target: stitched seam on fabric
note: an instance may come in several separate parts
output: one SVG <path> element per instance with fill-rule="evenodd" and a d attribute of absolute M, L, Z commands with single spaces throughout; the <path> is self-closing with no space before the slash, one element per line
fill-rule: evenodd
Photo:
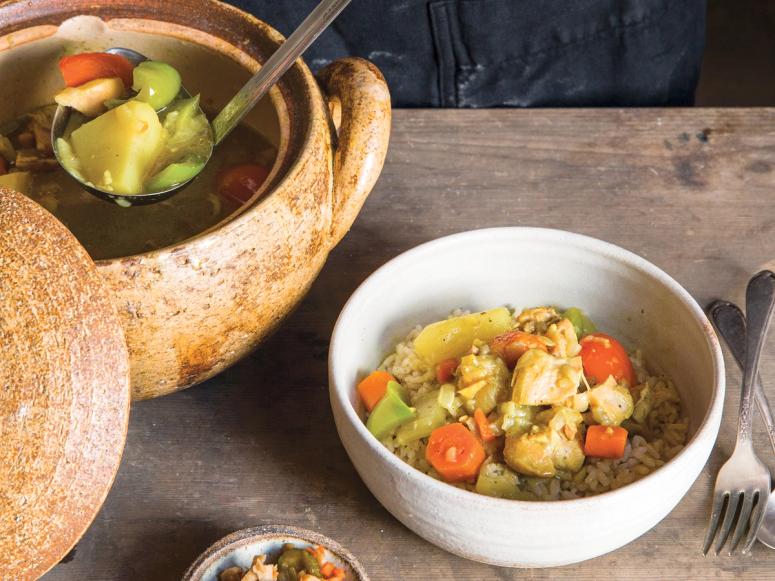
<path fill-rule="evenodd" d="M 579 39 L 560 44 L 556 44 L 551 47 L 534 51 L 517 57 L 511 57 L 479 64 L 487 66 L 512 63 L 517 62 L 524 62 L 534 57 L 546 55 L 562 51 L 568 48 L 582 44 L 614 36 L 623 32 L 627 32 L 634 29 L 647 29 L 659 25 L 657 19 L 661 19 L 669 12 L 674 3 L 668 3 L 663 10 L 657 13 L 652 13 L 645 17 L 635 22 L 613 26 Z M 459 65 L 461 70 L 470 70 L 475 69 L 477 65 Z"/>
<path fill-rule="evenodd" d="M 448 81 L 446 71 L 448 66 L 454 77 L 457 64 L 451 44 L 451 34 L 447 0 L 442 0 L 437 2 L 432 2 L 428 5 L 435 48 L 438 61 L 438 76 L 439 106 L 444 107 L 456 107 L 457 81 L 456 77 Z M 454 103 L 448 103 L 452 99 L 446 86 L 451 82 L 454 89 Z M 445 31 L 448 37 L 445 44 L 442 35 Z"/>

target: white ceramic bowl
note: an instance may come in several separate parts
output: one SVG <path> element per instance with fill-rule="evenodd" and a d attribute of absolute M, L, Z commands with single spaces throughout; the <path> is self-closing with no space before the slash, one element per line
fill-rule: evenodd
<path fill-rule="evenodd" d="M 650 530 L 676 506 L 700 473 L 716 440 L 721 418 L 725 381 L 723 360 L 716 335 L 700 307 L 682 287 L 667 274 L 635 254 L 599 240 L 562 231 L 516 227 L 472 231 L 435 240 L 404 253 L 380 268 L 357 289 L 342 311 L 334 330 L 329 355 L 330 398 L 339 435 L 360 476 L 381 504 L 418 535 L 451 552 L 478 561 L 510 567 L 543 567 L 574 563 L 612 551 Z M 510 501 L 482 496 L 444 484 L 407 465 L 387 451 L 366 429 L 355 390 L 356 382 L 375 366 L 413 326 L 445 318 L 454 307 L 483 310 L 503 305 L 523 307 L 547 304 L 581 307 L 601 329 L 642 348 L 651 367 L 667 373 L 675 382 L 691 422 L 687 446 L 662 468 L 636 482 L 615 491 L 588 498 L 551 502 Z"/>

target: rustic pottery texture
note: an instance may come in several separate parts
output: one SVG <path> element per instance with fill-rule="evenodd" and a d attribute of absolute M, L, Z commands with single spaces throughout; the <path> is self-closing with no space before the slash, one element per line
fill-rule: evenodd
<path fill-rule="evenodd" d="M 491 564 L 515 567 L 543 567 L 574 563 L 612 551 L 650 530 L 676 506 L 700 473 L 712 449 L 720 426 L 725 384 L 723 359 L 717 338 L 702 310 L 685 290 L 661 270 L 636 255 L 606 242 L 557 230 L 526 228 L 500 228 L 467 232 L 432 241 L 400 255 L 375 272 L 355 291 L 343 310 L 334 329 L 329 356 L 330 397 L 340 438 L 359 474 L 377 499 L 401 522 L 427 540 L 460 556 Z M 439 320 L 458 307 L 479 311 L 503 304 L 519 308 L 544 304 L 583 307 L 599 327 L 624 340 L 627 345 L 640 346 L 652 368 L 667 373 L 675 382 L 690 422 L 688 445 L 673 459 L 643 479 L 611 492 L 587 498 L 552 502 L 533 502 L 496 499 L 462 490 L 431 478 L 398 459 L 370 434 L 362 420 L 363 411 L 354 387 L 416 325 Z"/>
<path fill-rule="evenodd" d="M 264 554 L 269 556 L 269 561 L 276 559 L 285 544 L 292 544 L 299 547 L 313 547 L 320 544 L 328 550 L 330 562 L 345 571 L 345 581 L 369 581 L 369 577 L 360 562 L 346 549 L 333 540 L 317 532 L 286 525 L 265 525 L 257 527 L 240 530 L 221 539 L 202 553 L 183 576 L 182 581 L 217 581 L 219 573 L 228 567 L 237 566 L 247 569 L 255 556 Z"/>
<path fill-rule="evenodd" d="M 0 579 L 34 580 L 56 564 L 74 545 L 92 521 L 105 498 L 117 472 L 126 436 L 130 397 L 128 352 L 112 298 L 90 258 L 69 231 L 46 211 L 22 195 L 0 187 L 0 365 L 0 551 Z"/>
<path fill-rule="evenodd" d="M 175 246 L 136 256 L 97 262 L 97 268 L 114 294 L 129 346 L 133 399 L 144 399 L 172 392 L 212 377 L 255 347 L 303 297 L 334 246 L 347 231 L 379 175 L 387 149 L 391 117 L 389 91 L 379 71 L 367 61 L 346 58 L 330 65 L 321 75 L 322 86 L 332 97 L 330 104 L 307 67 L 301 61 L 292 68 L 248 121 L 256 127 L 268 126 L 280 153 L 267 183 L 241 213 L 197 237 Z M 283 40 L 270 26 L 230 6 L 211 0 L 115 2 L 75 0 L 67 2 L 0 2 L 0 117 L 22 114 L 32 106 L 43 104 L 55 84 L 57 55 L 68 45 L 94 49 L 123 44 L 179 67 L 191 92 L 202 91 L 205 105 L 218 109 Z M 25 72 L 35 62 L 49 80 L 30 85 Z M 101 18 L 68 20 L 83 13 Z"/>

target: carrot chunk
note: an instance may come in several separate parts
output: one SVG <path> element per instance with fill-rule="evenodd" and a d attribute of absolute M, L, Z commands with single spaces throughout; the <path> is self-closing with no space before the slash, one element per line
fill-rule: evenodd
<path fill-rule="evenodd" d="M 481 438 L 485 442 L 489 442 L 495 439 L 496 436 L 492 430 L 485 414 L 480 408 L 477 408 L 474 413 L 474 419 Z"/>
<path fill-rule="evenodd" d="M 476 478 L 480 467 L 486 456 L 483 446 L 473 433 L 460 423 L 453 423 L 437 428 L 431 433 L 426 450 L 426 458 L 446 482 L 471 481 Z"/>
<path fill-rule="evenodd" d="M 373 372 L 361 381 L 357 387 L 358 394 L 369 412 L 371 412 L 377 404 L 384 396 L 386 392 L 388 382 L 395 381 L 394 376 L 384 371 L 378 370 Z"/>
<path fill-rule="evenodd" d="M 591 425 L 587 430 L 584 448 L 585 455 L 594 457 L 605 458 L 621 458 L 624 454 L 627 441 L 628 433 L 626 429 L 616 426 Z"/>

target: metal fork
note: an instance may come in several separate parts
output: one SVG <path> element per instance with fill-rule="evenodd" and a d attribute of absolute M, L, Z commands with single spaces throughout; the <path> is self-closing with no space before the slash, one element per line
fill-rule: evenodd
<path fill-rule="evenodd" d="M 729 301 L 718 300 L 708 305 L 707 310 L 714 324 L 729 348 L 741 371 L 744 369 L 745 361 L 746 322 L 744 313 L 737 305 Z M 773 452 L 775 452 L 775 419 L 772 414 L 769 402 L 759 377 L 756 382 L 754 389 L 755 402 L 766 429 Z"/>
<path fill-rule="evenodd" d="M 748 553 L 756 538 L 756 533 L 764 516 L 764 511 L 770 491 L 770 474 L 768 468 L 757 458 L 752 445 L 753 389 L 756 381 L 761 353 L 775 303 L 775 274 L 766 270 L 754 276 L 749 282 L 746 293 L 747 332 L 745 365 L 742 384 L 736 445 L 732 455 L 721 468 L 717 476 L 714 490 L 712 510 L 702 553 L 707 553 L 717 534 L 714 551 L 717 556 L 734 528 L 728 554 L 732 555 L 747 530 L 747 534 L 743 549 L 744 553 Z"/>

